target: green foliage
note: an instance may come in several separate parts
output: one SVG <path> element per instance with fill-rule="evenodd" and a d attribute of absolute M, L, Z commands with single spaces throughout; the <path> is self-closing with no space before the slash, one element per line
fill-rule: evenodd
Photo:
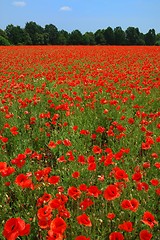
<path fill-rule="evenodd" d="M 10 44 L 10 43 L 7 39 L 2 36 L 0 36 L 0 46 L 9 46 Z"/>
<path fill-rule="evenodd" d="M 91 32 L 87 32 L 83 34 L 78 30 L 74 30 L 70 33 L 64 30 L 58 30 L 56 26 L 52 24 L 48 24 L 43 28 L 35 22 L 31 21 L 27 22 L 24 29 L 19 26 L 15 26 L 12 24 L 8 25 L 4 31 L 0 29 L 0 36 L 8 39 L 11 44 L 16 45 L 155 45 L 159 45 L 158 39 L 158 33 L 156 36 L 155 30 L 151 29 L 145 34 L 141 33 L 138 28 L 132 27 L 128 27 L 125 31 L 119 26 L 113 29 L 110 26 L 105 29 L 98 29 L 95 33 Z"/>

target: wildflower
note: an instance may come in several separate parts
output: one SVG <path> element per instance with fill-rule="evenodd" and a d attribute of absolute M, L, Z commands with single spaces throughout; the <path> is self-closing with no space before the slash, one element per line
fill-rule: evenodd
<path fill-rule="evenodd" d="M 140 240 L 150 240 L 152 238 L 152 234 L 147 230 L 141 230 L 141 233 L 140 231 L 139 236 Z"/>
<path fill-rule="evenodd" d="M 11 240 L 10 239 L 14 240 L 18 238 L 20 236 L 25 236 L 29 235 L 30 231 L 30 224 L 26 224 L 24 220 L 23 220 L 19 217 L 15 218 L 11 218 L 7 220 L 4 226 L 3 235 L 7 240 Z"/>
<path fill-rule="evenodd" d="M 132 232 L 133 230 L 133 226 L 132 222 L 128 221 L 124 222 L 123 224 L 119 224 L 118 228 L 121 230 L 123 230 L 127 232 Z"/>
<path fill-rule="evenodd" d="M 118 187 L 117 187 L 114 185 L 109 185 L 104 191 L 104 198 L 109 201 L 113 200 L 119 197 L 120 195 Z"/>
<path fill-rule="evenodd" d="M 59 234 L 63 234 L 65 231 L 67 227 L 67 225 L 65 221 L 60 217 L 58 217 L 54 218 L 51 222 L 50 226 L 50 230 L 54 232 L 53 233 Z"/>
<path fill-rule="evenodd" d="M 118 232 L 112 232 L 109 236 L 109 240 L 124 240 L 124 237 L 122 233 Z"/>
<path fill-rule="evenodd" d="M 156 222 L 154 216 L 148 211 L 146 211 L 143 216 L 141 221 L 145 224 L 149 226 L 151 228 L 153 228 L 155 224 L 158 224 L 157 220 Z"/>
<path fill-rule="evenodd" d="M 116 215 L 115 214 L 110 212 L 110 213 L 107 214 L 107 218 L 111 220 L 113 220 L 114 219 Z"/>
<path fill-rule="evenodd" d="M 90 240 L 90 238 L 88 238 L 82 235 L 80 235 L 76 237 L 75 240 Z"/>
<path fill-rule="evenodd" d="M 68 188 L 68 194 L 72 199 L 77 200 L 77 198 L 79 198 L 81 194 L 81 191 L 77 188 L 73 186 L 72 186 Z"/>
<path fill-rule="evenodd" d="M 79 224 L 82 225 L 90 227 L 92 226 L 92 224 L 88 216 L 84 213 L 84 214 L 81 215 L 76 218 Z"/>

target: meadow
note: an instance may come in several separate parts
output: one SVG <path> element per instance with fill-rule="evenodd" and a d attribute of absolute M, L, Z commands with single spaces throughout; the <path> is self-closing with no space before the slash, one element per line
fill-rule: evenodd
<path fill-rule="evenodd" d="M 160 228 L 159 224 L 160 216 L 160 139 L 160 47 L 130 46 L 14 46 L 4 47 L 0 46 L 0 53 L 0 193 L 0 239 L 13 240 L 17 239 L 40 240 L 135 240 L 158 240 L 160 235 Z"/>

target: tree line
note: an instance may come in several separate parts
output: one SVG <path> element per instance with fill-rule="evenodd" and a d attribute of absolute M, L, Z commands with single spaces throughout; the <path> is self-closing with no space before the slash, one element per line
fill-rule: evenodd
<path fill-rule="evenodd" d="M 147 46 L 156 45 L 160 45 L 160 33 L 156 34 L 155 30 L 151 29 L 146 33 L 141 33 L 137 27 L 128 27 L 125 31 L 119 26 L 113 29 L 110 26 L 105 29 L 98 29 L 95 33 L 91 32 L 86 32 L 83 34 L 78 30 L 74 30 L 70 33 L 64 30 L 58 30 L 56 26 L 52 24 L 48 24 L 43 27 L 37 24 L 36 22 L 31 21 L 26 23 L 24 29 L 19 26 L 15 26 L 12 24 L 8 25 L 5 30 L 0 29 L 0 45 L 149 45 Z"/>

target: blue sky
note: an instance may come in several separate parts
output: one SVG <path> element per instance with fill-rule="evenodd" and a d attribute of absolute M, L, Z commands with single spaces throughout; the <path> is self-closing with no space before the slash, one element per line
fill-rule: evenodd
<path fill-rule="evenodd" d="M 154 28 L 156 33 L 160 33 L 160 0 L 15 0 L 0 0 L 0 28 L 5 29 L 7 25 L 12 24 L 16 26 L 18 25 L 23 28 L 27 22 L 34 21 L 43 27 L 47 24 L 51 23 L 56 26 L 59 31 L 63 29 L 70 32 L 76 29 L 80 30 L 83 33 L 90 31 L 94 32 L 99 29 L 105 29 L 109 26 L 113 28 L 121 26 L 123 30 L 126 30 L 128 26 L 138 27 L 141 32 L 146 33 L 149 29 Z"/>

